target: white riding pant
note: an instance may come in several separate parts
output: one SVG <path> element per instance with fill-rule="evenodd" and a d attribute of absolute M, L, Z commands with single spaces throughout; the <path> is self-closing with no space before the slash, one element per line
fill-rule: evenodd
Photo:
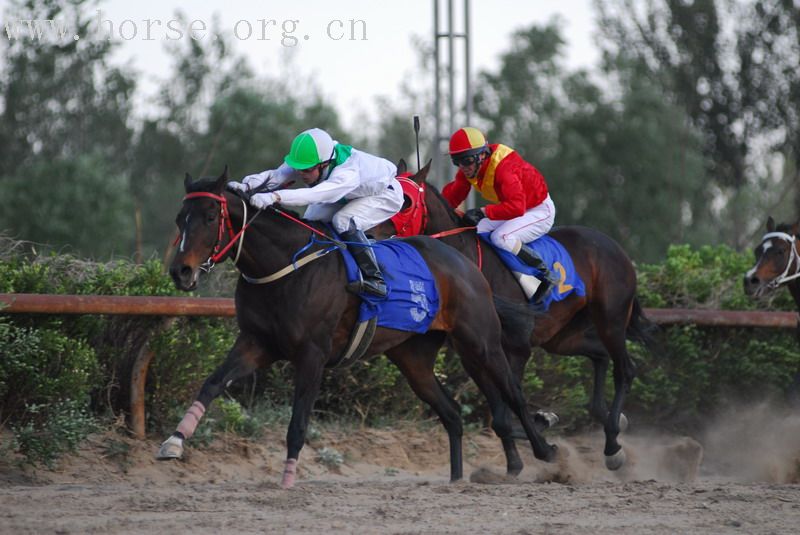
<path fill-rule="evenodd" d="M 519 251 L 522 244 L 531 242 L 549 232 L 553 225 L 556 211 L 549 194 L 542 203 L 528 210 L 521 216 L 507 221 L 499 220 L 481 219 L 477 224 L 477 233 L 491 232 L 490 240 L 498 247 L 516 255 Z"/>
<path fill-rule="evenodd" d="M 340 233 L 351 230 L 351 221 L 353 221 L 357 230 L 366 231 L 394 216 L 402 207 L 404 201 L 402 187 L 396 179 L 392 178 L 388 187 L 378 194 L 349 200 L 344 204 L 338 203 L 320 203 L 310 204 L 307 208 L 304 215 L 305 219 L 327 222 L 331 222 L 335 230 Z"/>

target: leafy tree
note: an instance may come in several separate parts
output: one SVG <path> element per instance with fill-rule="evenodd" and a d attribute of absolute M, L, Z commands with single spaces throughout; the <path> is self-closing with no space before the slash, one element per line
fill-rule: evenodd
<path fill-rule="evenodd" d="M 77 0 L 67 3 L 51 0 L 27 0 L 11 3 L 8 19 L 56 19 L 83 37 L 79 40 L 47 38 L 37 39 L 26 34 L 6 42 L 0 79 L 0 151 L 0 184 L 8 196 L 0 216 L 0 228 L 26 239 L 61 245 L 68 243 L 83 254 L 104 255 L 115 252 L 124 254 L 131 250 L 133 217 L 127 202 L 125 189 L 132 132 L 130 126 L 131 99 L 135 84 L 132 74 L 107 63 L 113 48 L 112 42 L 92 36 L 96 29 L 85 13 L 92 2 Z"/>
<path fill-rule="evenodd" d="M 604 90 L 585 71 L 569 72 L 561 65 L 561 53 L 564 43 L 555 21 L 543 27 L 532 26 L 513 35 L 511 49 L 501 56 L 498 72 L 481 72 L 476 102 L 477 111 L 489 124 L 487 132 L 490 142 L 499 142 L 512 146 L 544 173 L 558 207 L 557 224 L 583 224 L 597 228 L 617 239 L 635 259 L 652 261 L 664 256 L 669 243 L 679 240 L 697 243 L 707 239 L 708 192 L 698 138 L 681 109 L 673 104 L 637 63 L 609 57 L 602 71 Z"/>
<path fill-rule="evenodd" d="M 723 220 L 731 220 L 724 230 L 727 242 L 741 246 L 751 241 L 750 232 L 760 232 L 765 212 L 780 208 L 795 210 L 800 196 L 798 164 L 800 140 L 797 108 L 800 103 L 800 78 L 796 66 L 800 60 L 800 7 L 788 0 L 760 0 L 756 2 L 700 0 L 691 1 L 669 0 L 635 3 L 630 0 L 615 0 L 610 2 L 596 2 L 601 15 L 604 48 L 612 53 L 638 60 L 671 98 L 683 107 L 702 136 L 704 151 L 708 157 L 709 179 L 719 188 L 715 199 L 722 207 Z M 795 207 L 786 207 L 785 198 L 793 198 Z"/>

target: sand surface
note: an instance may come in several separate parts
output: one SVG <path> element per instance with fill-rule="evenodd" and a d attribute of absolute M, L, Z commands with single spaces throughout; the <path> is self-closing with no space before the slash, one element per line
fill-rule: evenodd
<path fill-rule="evenodd" d="M 548 437 L 560 446 L 560 461 L 550 465 L 534 460 L 526 443 L 517 442 L 527 466 L 518 479 L 505 479 L 501 446 L 491 432 L 469 432 L 464 439 L 465 481 L 450 484 L 446 434 L 436 426 L 407 425 L 394 429 L 325 430 L 302 450 L 296 487 L 288 491 L 278 488 L 284 454 L 282 429 L 270 430 L 257 443 L 230 436 L 203 448 L 188 446 L 184 461 L 154 461 L 160 438 L 137 441 L 112 432 L 92 436 L 77 454 L 65 459 L 56 470 L 20 468 L 8 459 L 0 460 L 0 532 L 5 533 L 399 533 L 575 533 L 608 534 L 741 533 L 800 533 L 800 419 L 789 413 L 777 416 L 762 406 L 757 413 L 738 416 L 695 437 L 632 430 L 624 439 L 629 462 L 620 472 L 609 472 L 604 468 L 600 428 L 579 435 L 560 436 L 555 429 Z M 336 468 L 318 460 L 323 447 L 341 453 L 344 463 Z"/>

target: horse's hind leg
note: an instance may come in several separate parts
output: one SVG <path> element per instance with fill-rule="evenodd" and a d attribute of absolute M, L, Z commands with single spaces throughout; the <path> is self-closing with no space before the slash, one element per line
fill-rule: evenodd
<path fill-rule="evenodd" d="M 269 364 L 273 361 L 252 337 L 240 334 L 224 361 L 205 381 L 198 395 L 177 427 L 176 431 L 162 444 L 156 456 L 159 460 L 181 458 L 183 453 L 183 441 L 191 437 L 204 413 L 213 400 L 220 395 L 229 384 L 238 379 L 248 375 L 258 368 Z"/>
<path fill-rule="evenodd" d="M 555 460 L 556 448 L 548 443 L 539 433 L 533 419 L 529 414 L 519 381 L 513 377 L 506 357 L 501 348 L 499 332 L 499 321 L 495 318 L 486 317 L 477 323 L 485 327 L 481 334 L 490 336 L 485 340 L 481 339 L 472 327 L 468 325 L 454 330 L 451 334 L 451 342 L 458 353 L 466 370 L 491 402 L 492 387 L 518 417 L 532 446 L 536 458 L 549 462 Z M 497 404 L 491 409 L 500 416 L 500 426 L 508 420 Z M 491 322 L 498 323 L 497 336 L 492 336 Z M 514 459 L 507 459 L 510 465 Z M 504 443 L 504 450 L 508 443 Z M 506 449 L 507 455 L 510 450 Z"/>
<path fill-rule="evenodd" d="M 467 372 L 474 381 L 487 400 L 492 416 L 491 427 L 500 439 L 503 447 L 507 465 L 507 475 L 516 476 L 521 472 L 524 466 L 515 444 L 512 424 L 510 420 L 511 411 L 499 390 L 485 371 L 474 365 L 472 360 L 462 358 L 459 353 L 462 363 Z"/>
<path fill-rule="evenodd" d="M 613 363 L 613 372 L 615 392 L 609 413 L 604 425 L 606 440 L 604 451 L 606 458 L 606 466 L 611 470 L 615 470 L 621 467 L 625 461 L 625 453 L 617 439 L 621 429 L 622 406 L 626 395 L 630 389 L 635 373 L 635 367 L 626 349 L 625 329 L 628 315 L 622 314 L 613 315 L 605 313 L 596 322 L 598 334 L 607 349 Z M 610 321 L 610 318 L 615 318 L 619 321 Z"/>
<path fill-rule="evenodd" d="M 462 439 L 463 430 L 459 406 L 439 382 L 433 372 L 437 354 L 444 340 L 444 332 L 432 332 L 415 336 L 386 352 L 391 361 L 395 363 L 406 378 L 416 395 L 434 410 L 442 422 L 448 434 L 450 450 L 451 481 L 461 480 L 463 476 Z"/>

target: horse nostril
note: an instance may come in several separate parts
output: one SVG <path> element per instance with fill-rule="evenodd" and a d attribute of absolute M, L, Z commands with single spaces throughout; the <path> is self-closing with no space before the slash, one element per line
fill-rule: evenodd
<path fill-rule="evenodd" d="M 756 285 L 760 282 L 758 278 L 754 276 L 747 281 L 750 285 Z"/>
<path fill-rule="evenodd" d="M 186 280 L 191 277 L 192 273 L 192 269 L 186 265 L 182 265 L 180 266 L 174 266 L 170 268 L 170 274 L 175 281 L 182 281 Z"/>

